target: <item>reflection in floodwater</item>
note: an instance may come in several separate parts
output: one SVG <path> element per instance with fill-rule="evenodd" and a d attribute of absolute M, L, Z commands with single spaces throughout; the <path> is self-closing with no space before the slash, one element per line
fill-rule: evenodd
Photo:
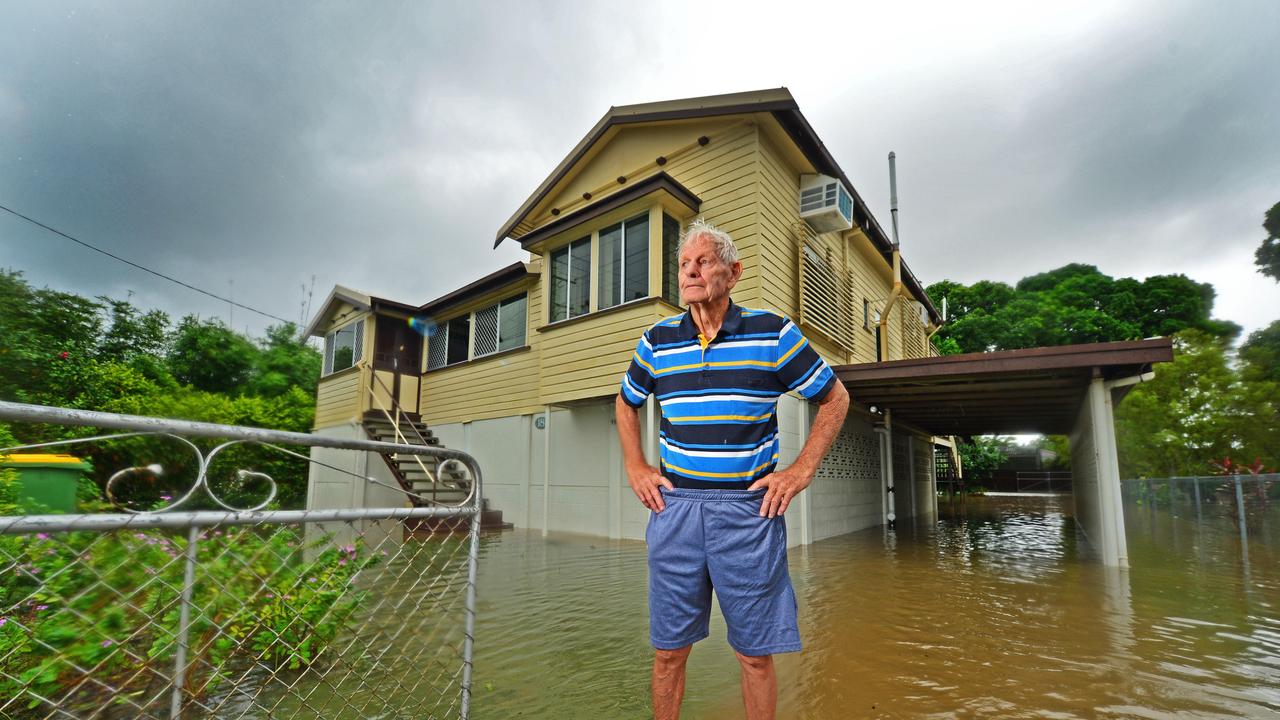
<path fill-rule="evenodd" d="M 1088 718 L 1275 717 L 1280 711 L 1280 566 L 1279 508 L 1251 519 L 1246 555 L 1234 517 L 1214 505 L 1162 508 L 1126 506 L 1130 570 L 1098 565 L 1071 516 L 1071 497 L 974 497 L 941 506 L 938 522 L 860 532 L 791 550 L 789 559 L 799 601 L 804 653 L 779 656 L 780 718 Z M 647 716 L 650 648 L 647 643 L 646 569 L 644 544 L 516 530 L 484 537 L 480 567 L 473 718 L 639 718 Z M 715 609 L 710 634 L 691 654 L 684 718 L 740 718 L 737 662 L 726 642 L 723 619 Z M 404 673 L 414 673 L 412 657 L 405 660 Z"/>
<path fill-rule="evenodd" d="M 937 524 L 870 530 L 791 550 L 790 563 L 800 603 L 805 652 L 779 657 L 780 718 L 893 717 L 1267 717 L 1280 710 L 1280 584 L 1275 537 L 1252 534 L 1248 568 L 1243 565 L 1235 524 L 1206 512 L 1203 521 L 1130 507 L 1128 520 L 1131 569 L 1106 569 L 1092 560 L 1071 516 L 1071 497 L 975 498 L 942 507 Z M 482 559 L 476 667 L 476 718 L 637 718 L 647 713 L 648 650 L 644 544 L 514 531 L 490 539 Z M 690 660 L 685 717 L 739 717 L 738 670 L 717 611 L 709 639 L 698 644 Z"/>

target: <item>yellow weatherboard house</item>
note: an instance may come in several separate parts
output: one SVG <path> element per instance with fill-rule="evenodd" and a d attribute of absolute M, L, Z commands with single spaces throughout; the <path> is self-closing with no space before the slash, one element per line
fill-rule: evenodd
<path fill-rule="evenodd" d="M 324 374 L 319 384 L 315 433 L 443 445 L 475 454 L 485 472 L 484 492 L 490 523 L 641 539 L 648 514 L 627 487 L 612 415 L 620 380 L 642 332 L 658 320 L 681 313 L 674 270 L 681 228 L 698 216 L 733 235 L 745 269 L 732 297 L 737 304 L 791 316 L 832 366 L 933 356 L 929 337 L 942 320 L 890 240 L 785 88 L 611 108 L 498 230 L 495 243 L 518 242 L 530 257 L 420 305 L 377 298 L 339 285 L 307 329 L 325 340 Z M 927 432 L 899 427 L 888 450 L 855 394 L 855 406 L 816 483 L 787 515 L 792 542 L 806 543 L 880 524 L 888 506 L 901 518 L 935 513 L 934 440 Z M 466 491 L 466 482 L 411 458 L 368 454 L 343 474 L 313 464 L 308 506 L 326 508 L 405 502 L 404 487 L 420 497 L 413 502 L 456 502 Z M 784 466 L 799 451 L 813 415 L 807 401 L 784 395 L 778 407 Z M 659 414 L 652 398 L 642 415 L 646 450 L 656 463 Z M 897 497 L 885 499 L 882 474 L 885 462 L 899 463 Z M 353 462 L 336 453 L 325 462 Z"/>

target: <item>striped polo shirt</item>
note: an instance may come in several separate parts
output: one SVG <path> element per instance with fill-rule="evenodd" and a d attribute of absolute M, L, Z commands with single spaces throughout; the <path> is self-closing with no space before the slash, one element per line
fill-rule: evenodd
<path fill-rule="evenodd" d="M 663 473 L 676 487 L 695 488 L 744 489 L 754 481 L 772 472 L 780 455 L 776 406 L 780 395 L 793 391 L 811 400 L 822 399 L 836 382 L 834 373 L 789 319 L 768 311 L 742 308 L 731 302 L 716 338 L 703 338 L 689 312 L 659 321 L 644 333 L 622 382 L 621 395 L 628 405 L 638 408 L 654 393 L 661 407 L 661 460 Z"/>

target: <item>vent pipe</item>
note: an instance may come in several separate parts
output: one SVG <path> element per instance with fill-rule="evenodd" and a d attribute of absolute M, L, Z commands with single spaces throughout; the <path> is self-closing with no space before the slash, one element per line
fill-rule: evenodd
<path fill-rule="evenodd" d="M 895 249 L 899 246 L 899 232 L 898 209 L 897 187 L 896 180 L 896 153 L 891 151 L 888 156 L 890 181 L 891 199 L 891 216 L 893 239 L 893 245 Z"/>
<path fill-rule="evenodd" d="M 888 158 L 890 171 L 892 230 L 893 234 L 891 260 L 893 275 L 893 285 L 880 316 L 879 325 L 880 329 L 878 353 L 877 361 L 889 361 L 889 338 L 888 325 L 890 313 L 898 299 L 904 292 L 902 280 L 901 264 L 898 233 L 898 216 L 896 182 L 896 154 L 891 151 Z"/>

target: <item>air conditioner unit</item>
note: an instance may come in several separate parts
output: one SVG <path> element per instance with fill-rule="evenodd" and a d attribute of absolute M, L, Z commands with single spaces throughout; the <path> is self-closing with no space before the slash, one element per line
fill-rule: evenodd
<path fill-rule="evenodd" d="M 850 229 L 853 225 L 853 204 L 851 194 L 838 179 L 829 176 L 817 174 L 803 174 L 800 179 L 799 209 L 801 218 L 806 221 L 813 230 L 819 233 L 832 232 Z"/>

